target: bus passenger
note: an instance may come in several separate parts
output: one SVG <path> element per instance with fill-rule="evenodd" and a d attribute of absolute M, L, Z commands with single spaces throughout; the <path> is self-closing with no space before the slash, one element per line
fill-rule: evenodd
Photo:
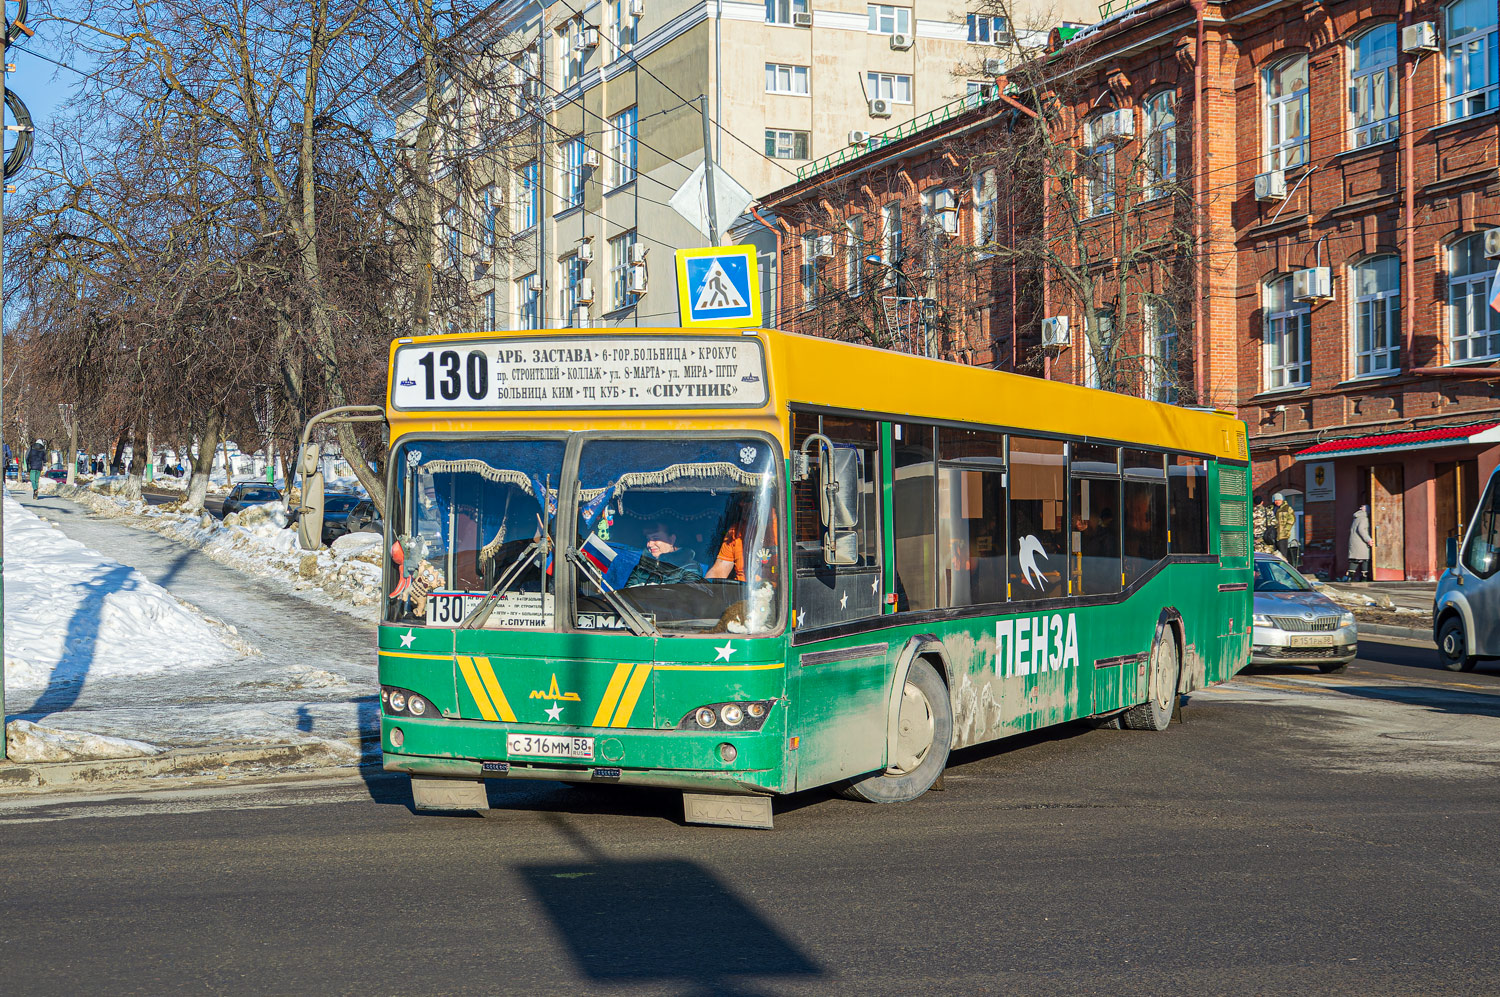
<path fill-rule="evenodd" d="M 677 546 L 677 532 L 662 521 L 653 524 L 645 533 L 645 553 L 626 581 L 625 588 L 652 585 L 677 584 L 699 580 L 704 576 L 692 549 L 682 549 Z"/>

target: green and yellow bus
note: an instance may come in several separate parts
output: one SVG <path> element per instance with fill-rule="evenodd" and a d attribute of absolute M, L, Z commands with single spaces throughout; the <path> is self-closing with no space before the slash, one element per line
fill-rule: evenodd
<path fill-rule="evenodd" d="M 485 809 L 487 779 L 590 781 L 682 789 L 688 822 L 771 826 L 771 796 L 832 784 L 858 799 L 893 803 L 917 798 L 941 776 L 952 750 L 1083 717 L 1132 729 L 1165 730 L 1185 693 L 1231 677 L 1246 663 L 1252 618 L 1246 427 L 1228 413 L 1192 410 L 1053 382 L 770 330 L 578 330 L 427 336 L 393 343 L 387 406 L 368 414 L 389 422 L 386 594 L 378 640 L 383 766 L 409 775 L 419 809 Z M 321 481 L 305 481 L 306 506 L 314 514 Z"/>

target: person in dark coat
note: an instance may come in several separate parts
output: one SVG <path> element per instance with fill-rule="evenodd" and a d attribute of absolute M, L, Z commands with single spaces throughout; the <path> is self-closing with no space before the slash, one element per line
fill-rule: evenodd
<path fill-rule="evenodd" d="M 1370 529 L 1367 505 L 1361 505 L 1354 514 L 1348 539 L 1347 551 L 1349 562 L 1349 581 L 1367 581 L 1371 579 L 1370 564 L 1374 542 Z"/>
<path fill-rule="evenodd" d="M 46 446 L 43 440 L 39 439 L 27 450 L 26 464 L 29 474 L 33 497 L 35 498 L 39 487 L 41 472 L 46 469 L 47 453 Z"/>

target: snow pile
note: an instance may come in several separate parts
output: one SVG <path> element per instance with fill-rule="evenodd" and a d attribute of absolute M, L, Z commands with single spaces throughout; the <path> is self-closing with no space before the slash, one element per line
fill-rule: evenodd
<path fill-rule="evenodd" d="M 19 763 L 62 762 L 82 760 L 145 757 L 160 753 L 163 749 L 139 740 L 41 726 L 24 720 L 14 720 L 7 723 L 6 738 L 7 754 L 10 760 Z"/>
<path fill-rule="evenodd" d="M 4 568 L 5 608 L 5 675 L 7 688 L 52 691 L 81 685 L 86 680 L 135 676 L 215 664 L 235 650 L 228 635 L 136 571 L 72 540 L 7 496 L 4 500 L 6 558 Z"/>
<path fill-rule="evenodd" d="M 382 537 L 377 534 L 356 534 L 370 539 L 345 543 L 343 537 L 331 548 L 305 552 L 299 545 L 296 528 L 286 527 L 284 510 L 280 504 L 256 505 L 218 521 L 207 513 L 191 514 L 165 507 L 151 506 L 117 494 L 107 478 L 104 487 L 64 488 L 60 495 L 107 516 L 139 516 L 139 525 L 202 549 L 209 557 L 240 572 L 280 580 L 298 593 L 320 595 L 344 610 L 375 606 L 380 599 Z"/>

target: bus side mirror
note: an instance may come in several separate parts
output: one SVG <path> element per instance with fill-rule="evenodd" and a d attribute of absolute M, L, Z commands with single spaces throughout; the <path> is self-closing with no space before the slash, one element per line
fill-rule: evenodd
<path fill-rule="evenodd" d="M 1458 537 L 1448 537 L 1446 540 L 1445 561 L 1446 567 L 1450 569 L 1456 568 L 1458 563 Z"/>
<path fill-rule="evenodd" d="M 846 566 L 858 564 L 860 559 L 859 534 L 855 528 L 859 522 L 859 486 L 862 479 L 863 454 L 859 449 L 848 447 L 831 447 L 825 450 L 820 469 L 821 493 L 823 497 L 824 561 L 831 566 Z"/>
<path fill-rule="evenodd" d="M 319 448 L 314 444 L 307 444 L 299 457 L 298 468 L 302 477 L 302 495 L 297 518 L 299 544 L 305 550 L 317 550 L 322 546 L 321 536 L 324 514 L 324 479 L 320 469 Z"/>

